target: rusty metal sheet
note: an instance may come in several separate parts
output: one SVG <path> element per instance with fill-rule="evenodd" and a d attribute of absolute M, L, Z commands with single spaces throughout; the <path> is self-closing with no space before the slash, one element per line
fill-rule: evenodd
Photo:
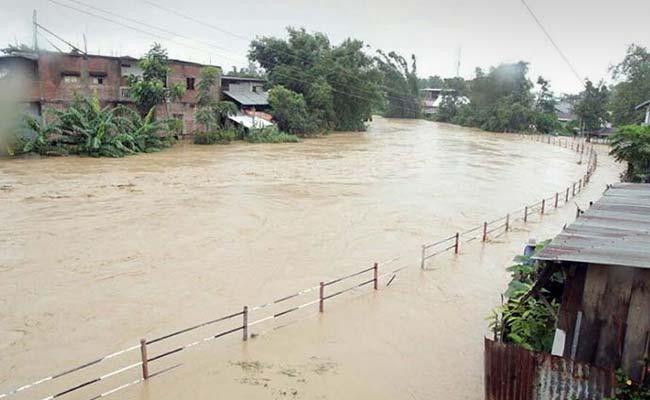
<path fill-rule="evenodd" d="M 565 358 L 552 356 L 549 354 L 532 352 L 514 344 L 498 342 L 485 338 L 485 400 L 571 400 L 575 399 L 588 400 L 596 400 L 611 395 L 614 379 L 614 371 L 596 367 L 586 363 L 576 362 Z"/>
<path fill-rule="evenodd" d="M 539 260 L 562 262 L 574 262 L 643 268 L 650 268 L 650 184 L 635 184 L 624 183 L 611 186 L 596 203 L 561 233 L 539 253 L 532 258 Z"/>

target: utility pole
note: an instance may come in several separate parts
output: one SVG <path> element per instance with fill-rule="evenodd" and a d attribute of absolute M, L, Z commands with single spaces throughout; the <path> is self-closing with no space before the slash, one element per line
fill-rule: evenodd
<path fill-rule="evenodd" d="M 461 58 L 462 46 L 459 46 L 458 49 L 457 59 L 456 68 L 456 77 L 458 77 L 460 76 Z"/>
<path fill-rule="evenodd" d="M 37 19 L 37 12 L 35 8 L 33 11 L 33 49 L 34 51 L 38 51 L 37 24 L 38 26 Z"/>

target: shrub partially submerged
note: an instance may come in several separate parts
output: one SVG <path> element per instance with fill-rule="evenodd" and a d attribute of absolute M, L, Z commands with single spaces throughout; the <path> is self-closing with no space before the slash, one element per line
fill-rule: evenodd
<path fill-rule="evenodd" d="M 290 142 L 294 143 L 299 141 L 298 136 L 279 131 L 278 127 L 272 126 L 260 129 L 254 129 L 250 130 L 246 136 L 246 140 L 250 143 L 283 143 Z"/>
<path fill-rule="evenodd" d="M 153 120 L 154 108 L 150 110 L 145 117 L 141 117 L 138 113 L 124 106 L 101 108 L 98 98 L 75 97 L 73 103 L 65 110 L 47 110 L 55 116 L 51 122 L 42 122 L 30 116 L 25 117 L 27 124 L 36 135 L 31 139 L 23 139 L 24 143 L 17 153 L 35 153 L 43 155 L 64 155 L 71 154 L 86 155 L 94 157 L 122 157 L 126 155 L 144 152 L 154 152 L 171 145 L 171 137 L 159 134 L 161 123 Z"/>
<path fill-rule="evenodd" d="M 227 144 L 236 139 L 237 134 L 235 130 L 231 129 L 223 129 L 218 131 L 208 132 L 199 132 L 195 134 L 194 139 L 194 143 L 202 145 L 221 144 Z"/>

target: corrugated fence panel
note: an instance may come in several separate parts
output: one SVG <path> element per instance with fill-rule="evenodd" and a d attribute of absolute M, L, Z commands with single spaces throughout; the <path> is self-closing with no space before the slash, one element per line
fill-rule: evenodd
<path fill-rule="evenodd" d="M 515 344 L 496 342 L 485 338 L 485 400 L 571 400 L 575 399 L 586 400 L 598 400 L 610 395 L 613 387 L 614 376 L 612 371 L 577 362 L 559 357 L 529 351 Z"/>

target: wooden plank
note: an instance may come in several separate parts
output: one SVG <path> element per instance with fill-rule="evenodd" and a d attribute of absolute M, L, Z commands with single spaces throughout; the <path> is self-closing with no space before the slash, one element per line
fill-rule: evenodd
<path fill-rule="evenodd" d="M 589 265 L 587 269 L 582 301 L 582 309 L 583 313 L 582 326 L 578 339 L 578 346 L 575 360 L 583 362 L 594 363 L 600 338 L 601 328 L 603 324 L 602 317 L 599 309 L 601 301 L 605 296 L 608 278 L 607 268 L 597 265 Z M 567 344 L 565 348 L 565 356 L 570 356 L 571 345 Z M 566 333 L 572 338 L 568 342 L 573 342 L 573 330 Z"/>
<path fill-rule="evenodd" d="M 644 269 L 635 269 L 634 280 L 627 318 L 627 329 L 623 348 L 622 367 L 631 378 L 638 381 L 641 377 L 643 357 L 645 346 L 646 333 L 650 330 L 650 270 Z"/>
<path fill-rule="evenodd" d="M 598 312 L 602 317 L 605 323 L 601 325 L 601 331 L 596 353 L 595 365 L 606 368 L 618 368 L 621 364 L 625 334 L 627 327 L 627 319 L 630 300 L 636 269 L 624 267 L 606 267 L 599 267 L 606 270 L 607 274 L 606 288 L 604 295 L 599 302 Z"/>
<path fill-rule="evenodd" d="M 567 268 L 565 279 L 565 286 L 558 316 L 558 328 L 562 330 L 566 333 L 566 338 L 563 356 L 568 357 L 570 356 L 573 334 L 577 312 L 582 310 L 582 301 L 587 271 L 587 266 L 584 264 L 574 264 Z"/>

